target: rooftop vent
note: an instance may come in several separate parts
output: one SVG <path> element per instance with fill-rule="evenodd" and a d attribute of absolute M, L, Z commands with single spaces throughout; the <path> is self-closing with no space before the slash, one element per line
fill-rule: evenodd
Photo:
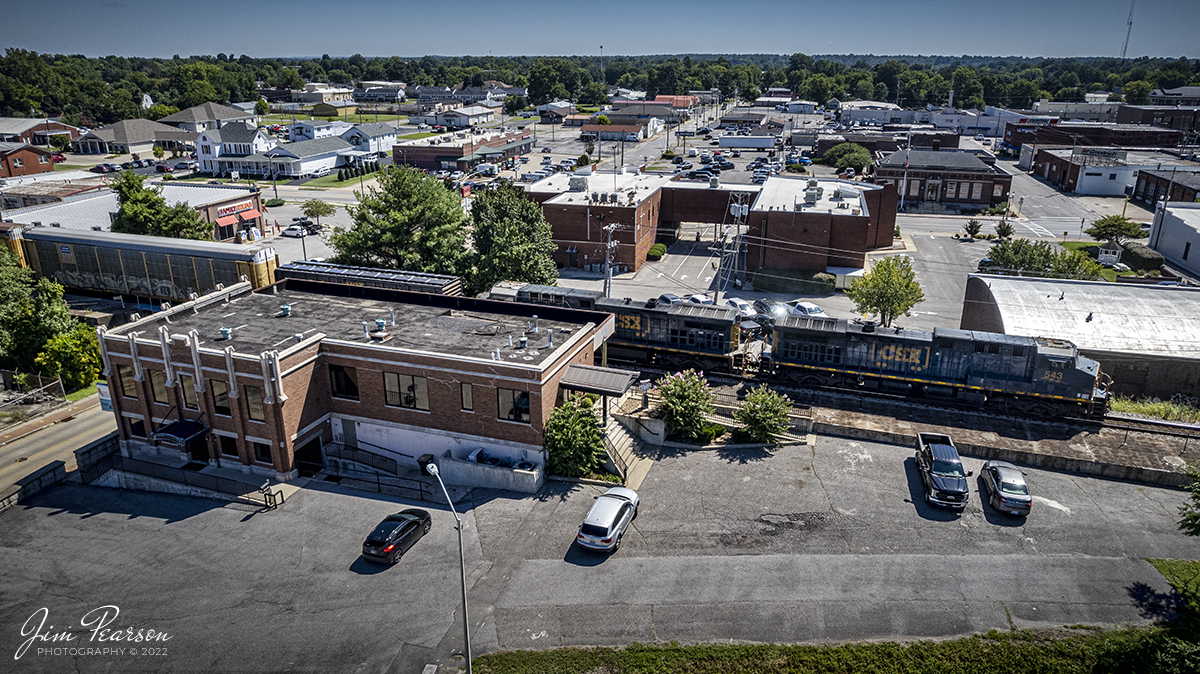
<path fill-rule="evenodd" d="M 48 224 L 50 225 L 50 227 L 56 228 L 60 228 L 61 224 L 58 222 L 52 222 Z"/>
<path fill-rule="evenodd" d="M 282 316 L 286 317 L 290 316 L 291 310 L 291 305 L 285 304 L 280 306 L 280 311 Z"/>
<path fill-rule="evenodd" d="M 231 339 L 232 328 L 228 327 L 220 327 L 219 332 L 220 330 L 221 339 L 226 340 Z"/>

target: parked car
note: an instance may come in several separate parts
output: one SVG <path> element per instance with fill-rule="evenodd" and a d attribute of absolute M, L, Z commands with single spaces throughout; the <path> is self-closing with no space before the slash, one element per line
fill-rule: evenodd
<path fill-rule="evenodd" d="M 678 165 L 678 171 L 686 171 L 690 170 L 694 168 L 694 164 L 692 162 L 684 161 Z"/>
<path fill-rule="evenodd" d="M 206 184 L 213 185 L 222 185 L 223 183 L 219 180 L 210 180 L 206 182 Z"/>
<path fill-rule="evenodd" d="M 51 156 L 52 163 L 61 163 L 66 161 L 66 158 L 63 153 L 59 152 L 54 152 Z"/>
<path fill-rule="evenodd" d="M 388 516 L 367 536 L 362 546 L 362 556 L 368 560 L 386 563 L 395 563 L 421 538 L 431 530 L 431 516 L 427 511 L 419 509 L 407 509 L 398 513 Z"/>
<path fill-rule="evenodd" d="M 674 164 L 681 164 L 684 162 L 684 158 L 680 155 L 681 156 L 677 156 L 673 157 L 672 162 Z"/>
<path fill-rule="evenodd" d="M 110 172 L 110 170 L 106 164 L 98 164 L 90 169 L 91 172 L 100 173 L 102 174 Z"/>
<path fill-rule="evenodd" d="M 709 305 L 713 305 L 715 301 L 703 294 L 694 294 L 687 297 L 687 302 L 696 304 Z"/>
<path fill-rule="evenodd" d="M 170 166 L 166 164 L 160 163 L 155 166 L 155 171 L 161 173 L 173 173 L 174 169 Z"/>
<path fill-rule="evenodd" d="M 731 156 L 737 158 L 737 157 L 741 157 L 741 151 L 739 150 L 734 150 L 731 152 Z"/>
<path fill-rule="evenodd" d="M 735 165 L 731 162 L 726 160 L 714 160 L 713 166 L 719 170 L 731 170 L 735 169 Z"/>
<path fill-rule="evenodd" d="M 281 232 L 282 236 L 298 238 L 306 236 L 308 233 L 305 227 L 298 225 L 290 225 Z"/>
<path fill-rule="evenodd" d="M 757 314 L 752 304 L 744 299 L 738 298 L 729 298 L 725 301 L 725 305 L 737 309 L 742 319 L 751 318 Z"/>
<path fill-rule="evenodd" d="M 997 460 L 990 460 L 984 463 L 981 473 L 981 477 L 993 508 L 1011 515 L 1026 516 L 1031 512 L 1032 499 L 1022 471 L 1013 464 Z"/>
<path fill-rule="evenodd" d="M 751 182 L 754 184 L 760 184 L 765 183 L 768 177 L 767 175 L 756 175 L 752 177 Z"/>
<path fill-rule="evenodd" d="M 684 303 L 684 300 L 676 295 L 668 293 L 664 293 L 658 297 L 658 303 L 667 305 L 680 304 Z"/>
<path fill-rule="evenodd" d="M 551 148 L 547 147 L 543 147 L 541 151 L 543 152 L 541 153 L 550 153 L 552 152 Z"/>
<path fill-rule="evenodd" d="M 616 551 L 620 546 L 623 535 L 631 522 L 637 517 L 639 498 L 635 491 L 622 487 L 613 487 L 598 497 L 584 519 L 577 534 L 576 541 L 581 547 L 599 551 Z"/>
<path fill-rule="evenodd" d="M 314 178 L 318 178 L 330 175 L 330 169 L 327 167 L 321 167 L 313 171 L 312 176 Z"/>
<path fill-rule="evenodd" d="M 192 162 L 185 161 L 181 161 L 174 164 L 174 169 L 179 170 L 186 170 L 192 168 Z"/>
<path fill-rule="evenodd" d="M 450 179 L 456 181 L 461 179 L 465 174 L 461 171 L 456 170 L 449 175 Z"/>
<path fill-rule="evenodd" d="M 764 299 L 758 299 L 753 302 L 753 307 L 757 314 L 770 316 L 772 319 L 777 320 L 791 315 L 791 309 L 785 304 Z"/>
<path fill-rule="evenodd" d="M 826 316 L 825 312 L 815 304 L 810 302 L 798 300 L 794 300 L 786 303 L 794 315 L 806 316 Z"/>
<path fill-rule="evenodd" d="M 684 173 L 684 178 L 691 180 L 709 180 L 716 175 L 708 170 L 698 170 L 696 171 L 691 171 L 685 174 Z"/>
<path fill-rule="evenodd" d="M 131 170 L 139 166 L 135 162 L 131 161 L 127 161 L 120 165 L 122 170 Z"/>
<path fill-rule="evenodd" d="M 696 131 L 697 134 L 707 134 L 712 132 L 713 130 L 712 128 L 705 126 L 699 127 Z"/>
<path fill-rule="evenodd" d="M 966 478 L 972 475 L 971 471 L 964 472 L 959 453 L 948 435 L 929 433 L 918 433 L 916 443 L 916 463 L 924 485 L 926 501 L 932 505 L 959 510 L 964 509 L 969 501 L 968 484 Z"/>

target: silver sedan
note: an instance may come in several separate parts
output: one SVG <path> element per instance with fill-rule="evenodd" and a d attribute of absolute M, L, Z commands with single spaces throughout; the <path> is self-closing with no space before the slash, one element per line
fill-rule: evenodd
<path fill-rule="evenodd" d="M 995 460 L 986 461 L 980 474 L 988 494 L 989 501 L 996 510 L 1010 515 L 1026 516 L 1031 512 L 1032 499 L 1022 471 L 1011 463 Z"/>

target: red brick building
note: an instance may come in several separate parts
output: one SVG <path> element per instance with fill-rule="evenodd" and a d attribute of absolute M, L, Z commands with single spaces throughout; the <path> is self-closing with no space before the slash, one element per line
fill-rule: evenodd
<path fill-rule="evenodd" d="M 393 459 L 401 466 L 415 466 L 419 455 L 433 454 L 447 481 L 485 469 L 499 471 L 497 479 L 458 483 L 496 483 L 519 489 L 541 484 L 543 427 L 577 365 L 593 365 L 594 353 L 613 331 L 613 317 L 606 313 L 288 279 L 253 293 L 246 282 L 99 334 L 105 375 L 109 383 L 123 453 L 239 468 L 245 473 L 290 480 L 306 465 L 316 471 L 337 448 L 350 447 Z M 482 455 L 496 460 L 492 466 L 481 466 Z"/>
<path fill-rule="evenodd" d="M 1014 148 L 1029 144 L 1114 146 L 1141 147 L 1173 147 L 1180 142 L 1182 135 L 1180 130 L 1135 124 L 1092 122 L 1063 122 L 1043 124 L 1007 122 L 1004 131 L 1004 143 Z"/>
<path fill-rule="evenodd" d="M 408 165 L 430 170 L 458 170 L 467 171 L 481 163 L 492 162 L 529 153 L 533 146 L 533 139 L 531 135 L 522 131 L 478 133 L 463 132 L 441 134 L 417 141 L 393 146 L 393 162 L 397 165 Z"/>
<path fill-rule="evenodd" d="M 83 131 L 76 127 L 53 120 L 24 118 L 0 118 L 0 142 L 25 143 L 37 146 L 44 146 L 48 144 L 50 136 L 61 135 L 66 136 L 73 140 L 83 135 Z"/>
<path fill-rule="evenodd" d="M 0 178 L 8 178 L 50 172 L 54 170 L 50 152 L 23 142 L 19 143 L 0 142 Z"/>
<path fill-rule="evenodd" d="M 1012 176 L 967 151 L 938 151 L 913 149 L 896 151 L 875 165 L 875 184 L 891 186 L 899 195 L 902 191 L 905 204 L 916 203 L 950 205 L 961 208 L 983 208 L 1006 201 L 1011 187 Z"/>
<path fill-rule="evenodd" d="M 1200 130 L 1200 107 L 1150 106 L 1138 106 L 1122 105 L 1118 110 L 1116 122 L 1120 124 L 1150 125 L 1168 128 L 1186 132 Z"/>

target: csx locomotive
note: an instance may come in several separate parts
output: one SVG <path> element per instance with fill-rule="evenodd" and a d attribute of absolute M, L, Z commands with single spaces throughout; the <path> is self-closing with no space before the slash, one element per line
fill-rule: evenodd
<path fill-rule="evenodd" d="M 748 350 L 738 312 L 731 307 L 691 304 L 662 305 L 653 300 L 608 299 L 596 292 L 545 286 L 526 286 L 515 292 L 514 300 L 608 311 L 616 316 L 616 330 L 609 342 L 609 358 L 671 370 L 690 368 L 742 375 L 803 386 L 891 392 L 929 399 L 1039 416 L 1080 415 L 1102 416 L 1107 408 L 1110 379 L 1095 361 L 1081 355 L 1070 341 L 938 328 L 932 332 L 880 327 L 873 323 L 823 317 L 789 316 L 762 326 L 751 324 L 754 332 L 765 333 L 762 349 Z"/>

